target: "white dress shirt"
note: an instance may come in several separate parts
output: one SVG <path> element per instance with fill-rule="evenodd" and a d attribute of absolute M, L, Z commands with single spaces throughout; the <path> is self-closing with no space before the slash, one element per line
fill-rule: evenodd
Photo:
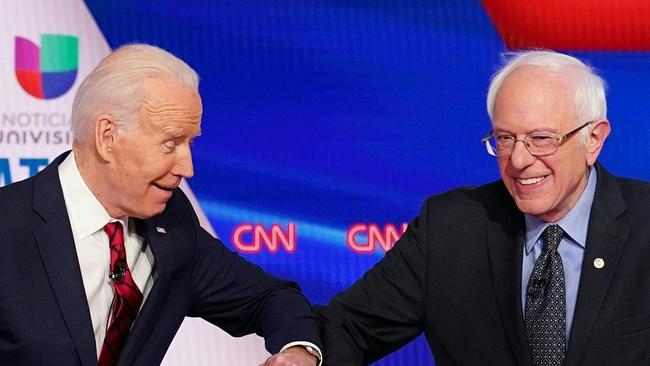
<path fill-rule="evenodd" d="M 110 260 L 109 239 L 103 228 L 108 222 L 117 221 L 121 222 L 124 228 L 126 257 L 128 266 L 136 284 L 146 298 L 154 282 L 152 274 L 154 259 L 149 246 L 142 252 L 143 239 L 135 233 L 133 221 L 125 217 L 116 220 L 111 217 L 86 185 L 78 170 L 73 152 L 71 152 L 58 168 L 65 203 L 71 227 L 95 337 L 96 349 L 99 358 L 111 313 L 111 304 L 114 296 L 111 281 L 108 276 Z"/>

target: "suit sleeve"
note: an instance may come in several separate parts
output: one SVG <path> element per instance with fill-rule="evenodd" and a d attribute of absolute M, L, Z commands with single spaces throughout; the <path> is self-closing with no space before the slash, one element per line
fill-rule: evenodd
<path fill-rule="evenodd" d="M 383 259 L 367 272 L 347 290 L 335 296 L 327 306 L 316 308 L 320 318 L 322 329 L 322 338 L 325 349 L 325 364 L 340 366 L 369 364 L 401 347 L 413 339 L 423 331 L 425 301 L 424 290 L 426 254 L 424 247 L 425 240 L 422 226 L 424 211 L 422 215 L 411 223 L 405 233 Z"/>
<path fill-rule="evenodd" d="M 264 337 L 266 349 L 273 354 L 279 352 L 282 347 L 291 342 L 298 341 L 305 341 L 313 343 L 322 349 L 316 316 L 301 292 L 297 284 L 276 278 L 266 273 L 259 267 L 249 262 L 230 250 L 219 240 L 215 238 L 198 225 L 198 221 L 195 216 L 196 244 L 192 281 L 194 300 L 188 316 L 201 317 L 223 329 L 234 337 L 254 333 Z"/>

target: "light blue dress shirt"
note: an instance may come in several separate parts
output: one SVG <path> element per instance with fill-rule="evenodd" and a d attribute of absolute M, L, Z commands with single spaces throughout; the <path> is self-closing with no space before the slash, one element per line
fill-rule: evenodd
<path fill-rule="evenodd" d="M 597 174 L 595 168 L 591 167 L 587 186 L 576 204 L 565 217 L 556 222 L 566 233 L 559 246 L 558 251 L 562 259 L 566 286 L 566 339 L 568 344 L 570 331 L 574 314 L 586 241 L 589 219 L 597 182 Z M 543 244 L 540 237 L 542 232 L 550 223 L 542 221 L 529 215 L 525 215 L 526 231 L 522 270 L 521 298 L 523 311 L 525 315 L 525 308 L 527 287 L 535 262 L 542 252 Z"/>

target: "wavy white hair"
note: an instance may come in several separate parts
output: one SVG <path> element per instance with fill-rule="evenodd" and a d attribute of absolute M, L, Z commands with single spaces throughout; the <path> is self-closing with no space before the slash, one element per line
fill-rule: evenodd
<path fill-rule="evenodd" d="M 170 53 L 160 48 L 145 44 L 129 44 L 119 48 L 104 58 L 94 70 L 84 79 L 77 92 L 73 103 L 71 119 L 74 139 L 80 142 L 90 141 L 96 118 L 102 114 L 112 115 L 120 130 L 126 130 L 138 120 L 137 116 L 146 96 L 146 91 L 143 87 L 143 82 L 149 78 L 160 78 L 178 85 L 188 87 L 198 91 L 199 78 L 196 72 L 184 62 Z"/>
<path fill-rule="evenodd" d="M 491 80 L 487 95 L 487 113 L 493 122 L 493 112 L 496 96 L 504 80 L 520 67 L 531 66 L 539 67 L 551 73 L 565 78 L 573 90 L 573 102 L 578 123 L 583 123 L 594 120 L 607 119 L 607 107 L 605 93 L 606 85 L 604 80 L 598 76 L 593 68 L 576 58 L 562 53 L 544 50 L 533 50 L 505 54 L 507 60 L 505 65 L 494 74 Z M 590 129 L 582 129 L 579 134 L 581 143 L 586 144 Z"/>

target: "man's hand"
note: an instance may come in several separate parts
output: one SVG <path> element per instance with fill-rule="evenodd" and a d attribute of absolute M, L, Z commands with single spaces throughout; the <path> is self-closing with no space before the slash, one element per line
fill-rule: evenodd
<path fill-rule="evenodd" d="M 274 355 L 270 357 L 262 364 L 259 366 L 317 366 L 317 361 L 316 357 L 307 352 L 303 347 L 297 346 L 288 348 L 280 353 Z"/>

